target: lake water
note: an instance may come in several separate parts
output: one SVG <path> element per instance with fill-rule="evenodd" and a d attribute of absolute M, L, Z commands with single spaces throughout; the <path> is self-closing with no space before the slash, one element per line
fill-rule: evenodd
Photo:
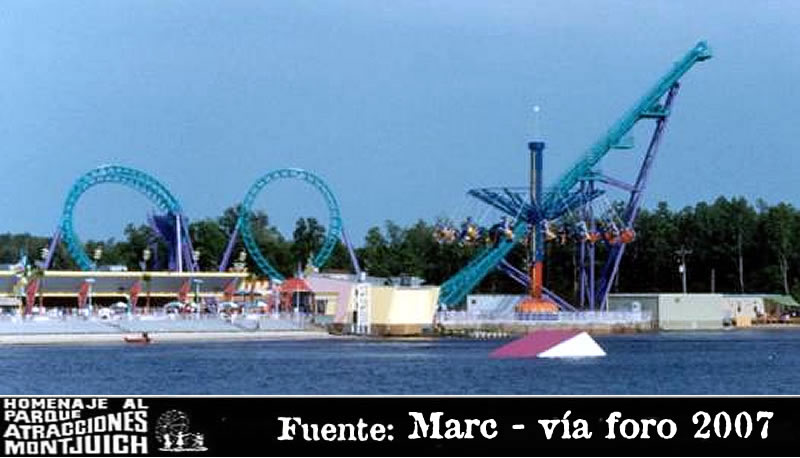
<path fill-rule="evenodd" d="M 452 339 L 428 340 L 327 340 L 190 343 L 158 343 L 148 346 L 118 345 L 0 346 L 0 394 L 797 394 L 800 377 L 800 330 L 740 330 L 734 331 L 599 336 L 597 340 L 608 353 L 608 357 L 572 360 L 491 360 L 486 355 L 505 342 Z"/>

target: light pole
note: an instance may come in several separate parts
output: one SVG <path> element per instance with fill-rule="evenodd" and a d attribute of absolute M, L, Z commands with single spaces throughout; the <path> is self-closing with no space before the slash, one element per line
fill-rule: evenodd
<path fill-rule="evenodd" d="M 95 283 L 95 279 L 93 278 L 89 278 L 85 280 L 88 285 L 87 300 L 88 298 L 87 305 L 88 317 L 91 317 L 92 313 L 93 306 L 92 303 L 93 297 L 92 299 L 93 293 L 93 284 Z"/>
<path fill-rule="evenodd" d="M 46 266 L 46 261 L 49 255 L 50 251 L 48 247 L 43 247 L 40 251 L 40 258 L 41 260 L 40 267 L 44 270 Z"/>
<path fill-rule="evenodd" d="M 234 269 L 239 272 L 242 272 L 246 270 L 246 265 L 247 253 L 245 250 L 241 250 L 238 256 L 238 260 L 234 264 Z"/>
<path fill-rule="evenodd" d="M 152 253 L 150 249 L 148 248 L 144 248 L 146 249 L 143 249 L 140 264 L 141 271 L 146 271 L 148 262 L 150 260 Z"/>
<path fill-rule="evenodd" d="M 675 254 L 680 257 L 679 266 L 679 271 L 682 276 L 682 281 L 683 293 L 687 295 L 687 273 L 686 256 L 692 254 L 692 250 L 686 249 L 683 245 L 680 249 L 675 251 Z"/>
<path fill-rule="evenodd" d="M 99 262 L 103 254 L 103 250 L 102 246 L 99 246 L 94 249 L 93 254 L 93 258 L 95 265 L 95 270 L 98 270 Z"/>
<path fill-rule="evenodd" d="M 25 276 L 24 271 L 15 274 L 14 277 L 16 278 L 15 285 L 16 297 L 18 295 L 19 305 L 18 311 L 19 315 L 24 315 L 23 300 L 25 296 L 25 288 L 27 285 L 27 280 Z"/>
<path fill-rule="evenodd" d="M 200 250 L 196 249 L 194 249 L 191 254 L 192 254 L 192 260 L 196 270 L 200 271 L 199 270 Z"/>
<path fill-rule="evenodd" d="M 204 280 L 195 278 L 191 280 L 193 282 L 195 286 L 194 291 L 194 302 L 197 307 L 199 308 L 197 310 L 199 314 L 200 309 L 200 287 Z"/>
<path fill-rule="evenodd" d="M 39 313 L 44 315 L 44 306 L 43 302 L 44 298 L 43 293 L 43 280 L 45 273 L 46 261 L 49 255 L 50 250 L 46 246 L 40 250 L 41 261 L 39 265 L 41 274 L 40 284 L 38 285 L 39 295 Z"/>

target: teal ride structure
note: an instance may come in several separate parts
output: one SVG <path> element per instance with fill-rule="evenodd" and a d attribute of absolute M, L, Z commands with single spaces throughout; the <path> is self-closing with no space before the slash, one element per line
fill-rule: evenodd
<path fill-rule="evenodd" d="M 82 195 L 93 187 L 103 184 L 116 184 L 135 190 L 147 198 L 161 213 L 149 215 L 148 220 L 155 236 L 150 242 L 153 253 L 157 253 L 157 243 L 162 242 L 166 245 L 168 253 L 167 269 L 171 271 L 199 271 L 189 232 L 189 222 L 178 199 L 156 178 L 140 170 L 120 165 L 104 165 L 91 170 L 79 177 L 68 191 L 59 223 L 41 266 L 44 270 L 50 267 L 58 244 L 63 242 L 68 253 L 82 271 L 98 270 L 98 256 L 89 257 L 75 230 L 75 209 Z M 269 184 L 279 180 L 299 180 L 312 186 L 322 195 L 328 210 L 328 224 L 323 243 L 311 261 L 311 267 L 317 269 L 322 267 L 330 257 L 339 239 L 343 240 L 349 252 L 356 274 L 360 275 L 361 271 L 353 249 L 344 231 L 340 207 L 332 190 L 318 175 L 306 170 L 295 168 L 284 168 L 269 172 L 259 178 L 249 189 L 240 205 L 235 228 L 229 237 L 229 241 L 219 267 L 219 271 L 225 271 L 229 264 L 232 251 L 240 234 L 244 245 L 261 272 L 277 282 L 285 278 L 268 260 L 259 247 L 252 230 L 250 221 L 256 199 Z M 142 269 L 147 269 L 147 263 L 143 260 Z M 154 259 L 152 264 L 158 264 L 158 260 Z"/>
<path fill-rule="evenodd" d="M 472 197 L 499 210 L 513 219 L 513 237 L 504 238 L 490 246 L 485 247 L 464 267 L 441 285 L 439 302 L 442 308 L 452 308 L 461 305 L 468 294 L 495 268 L 503 271 L 522 284 L 535 290 L 538 282 L 538 290 L 561 308 L 570 308 L 569 303 L 549 292 L 541 286 L 542 243 L 535 243 L 541 240 L 552 222 L 577 214 L 584 218 L 579 245 L 580 273 L 580 296 L 578 306 L 594 310 L 606 307 L 608 294 L 617 272 L 625 247 L 634 237 L 633 225 L 654 159 L 671 111 L 673 101 L 678 92 L 680 79 L 696 64 L 711 58 L 712 54 L 706 42 L 700 41 L 680 59 L 629 109 L 558 178 L 553 185 L 537 194 L 533 184 L 541 183 L 541 170 L 535 170 L 534 157 L 539 154 L 539 169 L 544 142 L 538 141 L 531 142 L 531 187 L 522 189 L 509 187 L 472 189 L 467 193 Z M 645 152 L 635 181 L 631 183 L 603 174 L 595 168 L 613 149 L 631 149 L 627 136 L 640 121 L 655 121 L 655 127 Z M 606 193 L 598 185 L 608 185 L 628 193 L 627 202 L 621 216 L 598 223 L 593 214 L 592 202 Z M 526 242 L 535 248 L 527 273 L 518 269 L 505 259 L 517 243 Z M 608 256 L 599 275 L 595 273 L 595 246 L 598 242 L 608 246 Z"/>
<path fill-rule="evenodd" d="M 285 279 L 284 275 L 273 266 L 262 252 L 254 236 L 251 225 L 252 209 L 257 198 L 268 185 L 280 180 L 298 180 L 310 185 L 321 194 L 325 202 L 328 213 L 328 223 L 323 244 L 314 256 L 309 267 L 316 269 L 323 267 L 330 257 L 339 239 L 343 240 L 349 252 L 351 260 L 357 275 L 360 274 L 360 268 L 352 247 L 345 234 L 340 208 L 336 198 L 331 189 L 321 177 L 307 170 L 296 168 L 283 168 L 268 172 L 257 180 L 250 188 L 239 206 L 237 221 L 219 266 L 220 271 L 224 271 L 229 265 L 232 253 L 237 240 L 237 235 L 241 235 L 244 246 L 253 258 L 260 271 L 274 281 L 280 282 Z"/>
<path fill-rule="evenodd" d="M 75 207 L 85 192 L 94 187 L 105 184 L 117 184 L 139 192 L 158 208 L 165 215 L 152 215 L 151 224 L 157 233 L 163 237 L 170 253 L 170 269 L 177 271 L 189 270 L 194 271 L 197 267 L 191 259 L 192 248 L 188 230 L 188 221 L 177 198 L 160 182 L 152 176 L 140 170 L 120 165 L 103 165 L 87 172 L 78 178 L 71 187 L 66 197 L 58 227 L 51 241 L 43 266 L 46 270 L 51 265 L 57 244 L 63 241 L 69 254 L 82 271 L 97 270 L 97 263 L 86 252 L 75 230 L 74 224 L 75 216 Z"/>

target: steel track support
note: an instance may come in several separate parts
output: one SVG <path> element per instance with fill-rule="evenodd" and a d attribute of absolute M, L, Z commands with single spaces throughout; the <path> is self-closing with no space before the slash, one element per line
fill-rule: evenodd
<path fill-rule="evenodd" d="M 230 236 L 229 241 L 227 245 L 222 258 L 219 264 L 219 272 L 223 272 L 226 271 L 229 265 L 233 250 L 235 246 L 237 241 L 240 227 L 240 221 L 237 217 L 234 228 Z"/>
<path fill-rule="evenodd" d="M 659 144 L 666 128 L 673 101 L 679 90 L 679 83 L 675 82 L 671 87 L 664 102 L 664 116 L 657 118 L 655 127 L 646 153 L 641 165 L 634 188 L 630 193 L 629 199 L 625 211 L 625 224 L 629 227 L 633 226 L 640 207 L 641 198 L 646 187 L 648 177 L 658 151 Z M 625 244 L 621 243 L 612 246 L 603 271 L 597 293 L 597 299 L 599 306 L 608 309 L 608 297 L 611 287 L 618 272 L 622 256 L 625 250 Z"/>

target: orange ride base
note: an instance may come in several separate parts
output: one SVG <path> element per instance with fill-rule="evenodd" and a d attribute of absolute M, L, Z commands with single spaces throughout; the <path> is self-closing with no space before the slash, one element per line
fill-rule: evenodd
<path fill-rule="evenodd" d="M 515 309 L 519 313 L 557 313 L 559 309 L 555 303 L 544 298 L 540 298 L 528 297 L 517 304 Z"/>

